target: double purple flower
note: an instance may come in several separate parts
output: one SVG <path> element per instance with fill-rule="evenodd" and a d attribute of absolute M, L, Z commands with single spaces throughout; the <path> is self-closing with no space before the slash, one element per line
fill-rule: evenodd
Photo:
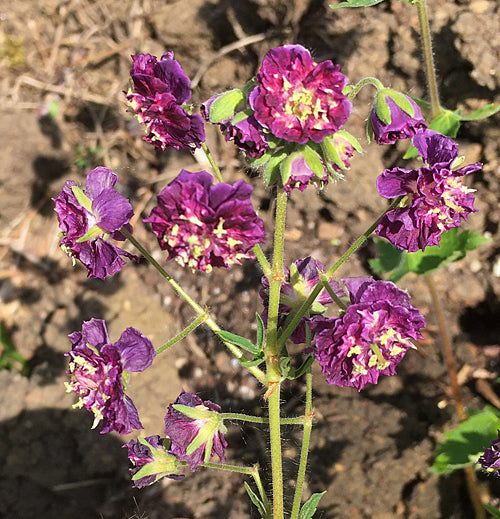
<path fill-rule="evenodd" d="M 418 310 L 411 305 L 409 297 L 405 292 L 397 288 L 392 282 L 378 281 L 365 277 L 342 280 L 348 290 L 351 303 L 339 317 L 333 318 L 318 317 L 310 323 L 312 330 L 315 334 L 315 355 L 329 384 L 340 386 L 356 387 L 359 392 L 368 383 L 376 384 L 380 375 L 394 375 L 396 366 L 402 359 L 409 348 L 414 348 L 412 340 L 423 338 L 419 330 L 425 326 L 425 320 Z"/>
<path fill-rule="evenodd" d="M 88 173 L 85 192 L 81 190 L 74 181 L 70 180 L 65 182 L 62 192 L 54 199 L 56 212 L 59 220 L 59 226 L 62 231 L 61 247 L 69 256 L 82 262 L 87 269 L 88 276 L 103 279 L 121 270 L 125 263 L 123 256 L 133 259 L 137 258 L 108 241 L 108 237 L 121 241 L 125 240 L 125 236 L 119 231 L 124 226 L 130 233 L 132 229 L 128 223 L 133 214 L 132 208 L 128 200 L 119 193 L 113 189 L 118 179 L 117 175 L 107 168 L 99 167 Z"/>
<path fill-rule="evenodd" d="M 72 344 L 72 350 L 66 354 L 70 359 L 68 372 L 71 376 L 71 381 L 66 384 L 67 390 L 75 392 L 79 397 L 79 402 L 73 407 L 84 407 L 94 414 L 93 428 L 102 422 L 101 434 L 114 431 L 121 435 L 142 427 L 136 408 L 130 398 L 125 394 L 122 379 L 126 372 L 140 372 L 150 366 L 155 356 L 155 351 L 152 342 L 134 327 L 127 328 L 116 343 L 111 343 L 104 320 L 92 319 L 83 323 L 81 332 L 73 332 L 69 337 Z"/>
<path fill-rule="evenodd" d="M 346 121 L 351 109 L 351 104 L 342 91 L 348 80 L 340 71 L 340 67 L 329 60 L 317 64 L 305 47 L 298 45 L 286 45 L 271 50 L 266 54 L 256 77 L 258 86 L 253 89 L 249 97 L 250 106 L 254 110 L 256 120 L 276 137 L 289 141 L 304 144 L 311 140 L 319 144 L 328 135 L 335 133 Z"/>
<path fill-rule="evenodd" d="M 265 232 L 263 222 L 255 213 L 250 198 L 252 188 L 241 179 L 233 185 L 223 183 L 213 184 L 213 177 L 205 171 L 193 173 L 183 170 L 176 178 L 161 191 L 157 198 L 158 204 L 144 221 L 152 224 L 152 229 L 158 239 L 161 249 L 169 252 L 167 260 L 176 259 L 181 265 L 209 272 L 215 267 L 228 267 L 232 264 L 240 264 L 242 259 L 253 257 L 250 250 L 254 245 L 265 241 Z"/>
<path fill-rule="evenodd" d="M 498 438 L 492 441 L 491 442 L 491 446 L 488 448 L 484 448 L 484 454 L 479 458 L 478 462 L 482 467 L 485 470 L 496 472 L 498 475 L 500 472 L 500 430 L 498 430 Z"/>
<path fill-rule="evenodd" d="M 412 142 L 426 164 L 417 170 L 398 168 L 386 170 L 377 178 L 377 190 L 382 197 L 390 199 L 402 196 L 407 196 L 402 207 L 396 207 L 384 215 L 378 224 L 377 234 L 386 238 L 398 248 L 412 252 L 433 245 L 438 245 L 442 233 L 451 228 L 459 226 L 462 219 L 466 221 L 469 214 L 476 211 L 473 206 L 474 200 L 473 190 L 463 185 L 461 177 L 480 170 L 483 165 L 478 162 L 452 171 L 452 166 L 458 155 L 458 146 L 453 140 L 432 130 L 421 130 L 413 137 Z"/>
<path fill-rule="evenodd" d="M 130 72 L 134 86 L 125 94 L 129 105 L 135 113 L 140 123 L 146 126 L 148 133 L 143 139 L 154 145 L 156 149 L 164 150 L 171 146 L 177 149 L 189 149 L 198 148 L 205 139 L 203 121 L 199 115 L 188 113 L 183 106 L 191 98 L 190 82 L 178 62 L 173 59 L 173 52 L 166 52 L 158 62 L 156 57 L 149 54 L 140 54 L 132 57 L 133 61 L 133 66 Z"/>

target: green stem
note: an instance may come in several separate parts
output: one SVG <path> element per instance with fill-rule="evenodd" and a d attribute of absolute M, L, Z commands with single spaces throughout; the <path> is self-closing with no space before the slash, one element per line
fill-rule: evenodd
<path fill-rule="evenodd" d="M 257 463 L 253 468 L 254 470 L 252 474 L 254 478 L 255 483 L 259 491 L 260 496 L 265 508 L 269 513 L 270 515 L 271 507 L 269 501 L 266 494 L 260 478 L 259 467 Z"/>
<path fill-rule="evenodd" d="M 271 274 L 271 267 L 267 259 L 262 251 L 262 250 L 258 244 L 256 244 L 252 249 L 262 269 L 264 275 L 269 279 L 269 278 Z"/>
<path fill-rule="evenodd" d="M 299 466 L 296 483 L 296 487 L 294 496 L 291 519 L 297 519 L 299 515 L 304 482 L 308 456 L 310 439 L 312 428 L 312 420 L 313 416 L 312 405 L 312 377 L 311 368 L 310 366 L 306 375 L 306 399 L 304 423 L 304 429 Z"/>
<path fill-rule="evenodd" d="M 163 345 L 156 349 L 156 355 L 158 355 L 166 350 L 181 340 L 185 337 L 200 325 L 207 321 L 208 315 L 206 312 L 203 314 L 198 316 L 194 321 L 178 334 Z"/>
<path fill-rule="evenodd" d="M 223 182 L 223 180 L 220 169 L 219 168 L 212 156 L 205 142 L 201 142 L 201 147 L 205 154 L 210 164 L 215 175 L 219 182 Z"/>
<path fill-rule="evenodd" d="M 431 120 L 436 118 L 442 111 L 440 104 L 437 82 L 432 50 L 432 43 L 429 23 L 427 13 L 426 0 L 419 0 L 417 4 L 417 8 L 422 44 L 423 56 L 426 76 L 431 107 Z"/>
<path fill-rule="evenodd" d="M 354 243 L 334 265 L 323 274 L 330 280 L 337 269 L 363 244 L 377 227 L 380 220 L 387 212 L 391 210 L 399 204 L 403 197 L 398 197 L 392 201 L 389 206 L 375 221 Z M 323 284 L 319 281 L 308 297 L 300 307 L 287 327 L 283 332 L 278 341 L 278 350 L 281 350 L 290 336 L 296 328 L 315 300 L 323 289 Z"/>
<path fill-rule="evenodd" d="M 258 417 L 239 413 L 219 413 L 223 420 L 238 420 L 247 422 L 265 424 L 269 424 L 269 418 Z M 299 417 L 287 418 L 281 418 L 280 421 L 282 425 L 300 425 L 304 423 L 304 417 L 300 416 Z"/>
<path fill-rule="evenodd" d="M 349 90 L 347 95 L 348 99 L 352 101 L 364 86 L 369 85 L 376 86 L 377 90 L 381 90 L 385 88 L 383 84 L 377 78 L 371 77 L 366 77 L 361 80 L 355 85 L 350 85 L 347 87 Z"/>
<path fill-rule="evenodd" d="M 320 281 L 322 282 L 323 286 L 326 290 L 330 296 L 340 309 L 345 310 L 347 309 L 347 306 L 334 291 L 331 286 L 328 279 L 325 275 L 326 274 L 320 274 Z"/>
<path fill-rule="evenodd" d="M 220 463 L 210 462 L 206 462 L 201 466 L 208 468 L 216 469 L 244 474 L 253 475 L 254 467 L 247 467 Z"/>
<path fill-rule="evenodd" d="M 266 363 L 267 385 L 268 389 L 265 396 L 268 397 L 269 417 L 269 426 L 272 472 L 273 498 L 273 519 L 283 519 L 284 515 L 283 500 L 283 478 L 281 445 L 280 398 L 281 376 L 279 370 L 279 359 L 277 347 L 277 333 L 278 311 L 280 299 L 281 284 L 284 279 L 283 257 L 284 251 L 284 237 L 286 217 L 287 194 L 281 188 L 277 193 L 276 206 L 276 217 L 272 268 L 269 278 L 269 294 L 267 338 L 264 350 Z"/>
<path fill-rule="evenodd" d="M 128 239 L 141 253 L 150 263 L 170 284 L 180 296 L 184 298 L 187 303 L 192 307 L 199 316 L 206 315 L 205 320 L 208 327 L 215 333 L 222 331 L 210 315 L 187 294 L 182 288 L 150 254 L 124 227 L 121 231 Z M 248 360 L 239 348 L 228 342 L 223 340 L 225 345 L 238 360 Z M 266 381 L 266 376 L 257 366 L 247 367 L 251 373 L 264 385 Z"/>

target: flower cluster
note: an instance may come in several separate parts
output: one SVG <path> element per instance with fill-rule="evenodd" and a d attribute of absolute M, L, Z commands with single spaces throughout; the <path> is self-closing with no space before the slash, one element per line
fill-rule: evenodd
<path fill-rule="evenodd" d="M 474 199 L 473 190 L 463 185 L 461 177 L 480 170 L 482 165 L 478 162 L 455 170 L 451 169 L 458 155 L 457 145 L 453 140 L 432 130 L 420 130 L 411 140 L 426 164 L 418 170 L 396 168 L 384 171 L 377 180 L 377 188 L 380 196 L 390 199 L 405 195 L 404 203 L 385 214 L 378 224 L 377 234 L 386 238 L 398 248 L 413 252 L 431 245 L 438 245 L 442 233 L 451 228 L 459 226 L 462 219 L 466 220 L 469 213 L 477 211 L 473 208 Z"/>
<path fill-rule="evenodd" d="M 324 264 L 310 256 L 303 259 L 295 261 L 289 269 L 285 266 L 285 282 L 281 284 L 280 293 L 280 303 L 278 313 L 278 328 L 286 328 L 286 326 L 320 280 L 320 275 L 324 269 Z M 326 311 L 325 305 L 333 303 L 333 300 L 326 290 L 322 290 L 309 311 L 310 316 L 303 317 L 289 339 L 296 344 L 306 344 L 306 327 L 319 315 Z M 269 280 L 263 275 L 261 282 L 260 294 L 264 307 L 264 311 L 261 316 L 264 323 L 267 323 L 269 299 Z M 334 281 L 330 281 L 330 285 L 333 291 L 340 297 L 344 296 L 343 289 Z"/>
<path fill-rule="evenodd" d="M 478 462 L 484 470 L 493 471 L 499 474 L 500 468 L 500 430 L 498 430 L 498 438 L 492 441 L 490 448 L 484 448 L 484 454 L 479 458 Z"/>
<path fill-rule="evenodd" d="M 379 90 L 375 98 L 374 105 L 371 112 L 368 124 L 368 137 L 375 140 L 379 144 L 394 144 L 396 140 L 409 138 L 413 137 L 418 130 L 426 128 L 426 124 L 421 112 L 420 108 L 414 100 L 409 97 L 391 89 L 386 88 Z"/>
<path fill-rule="evenodd" d="M 315 355 L 329 384 L 354 387 L 360 391 L 368 383 L 376 384 L 380 375 L 394 375 L 396 366 L 402 359 L 409 348 L 414 348 L 412 340 L 423 338 L 419 330 L 425 326 L 425 321 L 420 312 L 410 304 L 409 296 L 390 282 L 382 281 L 375 281 L 371 278 L 361 277 L 342 280 L 348 290 L 351 303 L 339 317 L 333 318 L 318 317 L 309 324 L 315 334 Z"/>
<path fill-rule="evenodd" d="M 203 121 L 199 115 L 187 113 L 183 105 L 191 98 L 190 81 L 178 63 L 173 58 L 173 52 L 168 52 L 158 61 L 156 57 L 149 54 L 140 54 L 132 57 L 133 61 L 133 66 L 130 72 L 133 85 L 126 94 L 129 105 L 136 115 L 140 123 L 146 126 L 148 134 L 143 139 L 154 145 L 157 149 L 164 150 L 171 146 L 177 149 L 189 149 L 198 148 L 205 139 Z"/>
<path fill-rule="evenodd" d="M 111 343 L 104 320 L 92 319 L 83 323 L 81 332 L 74 332 L 69 336 L 72 344 L 72 350 L 66 354 L 70 359 L 68 372 L 71 376 L 71 381 L 66 384 L 67 390 L 75 392 L 79 397 L 79 401 L 74 407 L 84 407 L 94 414 L 93 429 L 102 421 L 101 433 L 115 431 L 122 435 L 142 427 L 136 408 L 129 397 L 124 393 L 123 378 L 127 372 L 140 372 L 150 366 L 155 356 L 155 351 L 151 341 L 136 329 L 130 327 L 126 329 L 116 343 Z"/>
<path fill-rule="evenodd" d="M 61 248 L 71 257 L 80 261 L 87 268 L 88 276 L 103 279 L 121 270 L 125 262 L 122 257 L 137 258 L 108 241 L 108 237 L 120 241 L 125 240 L 125 236 L 119 231 L 124 226 L 130 233 L 132 229 L 128 223 L 133 214 L 132 207 L 127 199 L 113 189 L 118 179 L 117 175 L 107 168 L 99 167 L 89 172 L 86 182 L 86 188 L 83 192 L 75 182 L 70 180 L 66 181 L 60 194 L 54 199 L 56 212 L 59 220 L 59 226 L 62 231 Z"/>
<path fill-rule="evenodd" d="M 227 140 L 233 140 L 246 155 L 253 167 L 264 167 L 264 179 L 268 185 L 281 184 L 289 194 L 294 188 L 303 190 L 310 184 L 314 184 L 319 188 L 326 184 L 330 178 L 339 178 L 341 172 L 349 168 L 349 159 L 356 150 L 360 152 L 361 148 L 354 137 L 344 131 L 338 132 L 350 114 L 351 104 L 343 90 L 348 80 L 340 71 L 340 67 L 329 60 L 317 64 L 306 49 L 299 45 L 286 45 L 269 50 L 264 58 L 256 78 L 240 90 L 236 89 L 213 97 L 203 105 L 202 112 L 207 120 L 220 126 Z"/>
<path fill-rule="evenodd" d="M 167 260 L 176 259 L 181 265 L 209 272 L 215 267 L 228 267 L 232 264 L 239 264 L 242 259 L 253 257 L 250 250 L 254 245 L 265 241 L 265 232 L 263 222 L 255 213 L 250 198 L 252 188 L 241 179 L 233 185 L 223 183 L 213 184 L 213 177 L 205 171 L 193 173 L 183 170 L 176 178 L 161 191 L 157 198 L 157 205 L 145 221 L 152 224 L 152 230 L 156 234 L 161 248 L 169 253 Z"/>

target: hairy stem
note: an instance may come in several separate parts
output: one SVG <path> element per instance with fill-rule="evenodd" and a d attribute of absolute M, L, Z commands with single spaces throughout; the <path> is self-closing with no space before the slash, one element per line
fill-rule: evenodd
<path fill-rule="evenodd" d="M 437 84 L 437 80 L 434 63 L 432 48 L 432 43 L 429 23 L 427 13 L 426 0 L 419 0 L 417 6 L 418 16 L 422 43 L 423 57 L 426 76 L 431 107 L 431 120 L 437 117 L 442 111 L 440 104 Z"/>
<path fill-rule="evenodd" d="M 429 288 L 439 328 L 442 344 L 453 396 L 455 408 L 460 421 L 462 422 L 467 420 L 468 416 L 464 406 L 454 359 L 453 350 L 447 328 L 444 314 L 438 293 L 431 275 L 427 274 L 425 277 Z M 464 469 L 468 491 L 474 510 L 476 519 L 486 519 L 486 515 L 482 504 L 475 471 L 473 466 L 469 466 Z"/>
<path fill-rule="evenodd" d="M 210 153 L 209 149 L 205 142 L 201 142 L 201 147 L 211 166 L 214 173 L 214 174 L 219 182 L 223 182 L 222 174 L 221 173 L 220 169 Z"/>
<path fill-rule="evenodd" d="M 210 315 L 198 304 L 189 295 L 166 271 L 136 239 L 124 228 L 120 230 L 127 238 L 141 253 L 149 262 L 170 284 L 175 290 L 195 311 L 199 316 L 206 315 L 206 323 L 212 331 L 216 333 L 222 331 Z M 225 345 L 238 360 L 246 360 L 245 356 L 239 348 L 228 342 L 223 340 Z M 267 377 L 257 366 L 252 366 L 247 369 L 264 385 Z"/>
<path fill-rule="evenodd" d="M 158 355 L 172 346 L 181 340 L 185 337 L 200 325 L 208 320 L 208 316 L 207 312 L 203 313 L 205 314 L 200 314 L 194 321 L 178 334 L 163 345 L 156 349 L 156 355 Z"/>

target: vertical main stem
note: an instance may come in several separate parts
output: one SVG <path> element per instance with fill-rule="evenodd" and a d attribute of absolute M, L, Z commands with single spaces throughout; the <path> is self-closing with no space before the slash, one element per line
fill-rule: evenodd
<path fill-rule="evenodd" d="M 281 376 L 279 368 L 279 352 L 277 346 L 277 329 L 281 284 L 284 280 L 283 256 L 284 252 L 284 237 L 286 216 L 287 194 L 280 188 L 277 193 L 275 235 L 274 240 L 274 250 L 269 282 L 270 286 L 269 291 L 268 321 L 266 343 L 264 349 L 266 365 L 268 406 L 269 410 L 269 427 L 272 471 L 273 499 L 273 519 L 283 519 L 284 515 L 283 500 L 283 475 L 282 466 L 280 408 L 280 394 Z"/>
<path fill-rule="evenodd" d="M 417 7 L 422 44 L 423 56 L 424 62 L 431 108 L 431 120 L 438 116 L 442 110 L 440 105 L 435 68 L 432 50 L 432 43 L 429 23 L 427 13 L 426 0 L 418 0 Z"/>
<path fill-rule="evenodd" d="M 456 410 L 458 417 L 461 422 L 467 420 L 468 416 L 464 406 L 455 365 L 453 351 L 447 328 L 443 310 L 440 301 L 432 276 L 427 274 L 426 279 L 430 292 L 438 323 L 448 372 Z M 469 466 L 464 468 L 467 488 L 473 506 L 476 519 L 486 519 L 486 515 L 482 503 L 479 491 L 474 466 Z"/>

